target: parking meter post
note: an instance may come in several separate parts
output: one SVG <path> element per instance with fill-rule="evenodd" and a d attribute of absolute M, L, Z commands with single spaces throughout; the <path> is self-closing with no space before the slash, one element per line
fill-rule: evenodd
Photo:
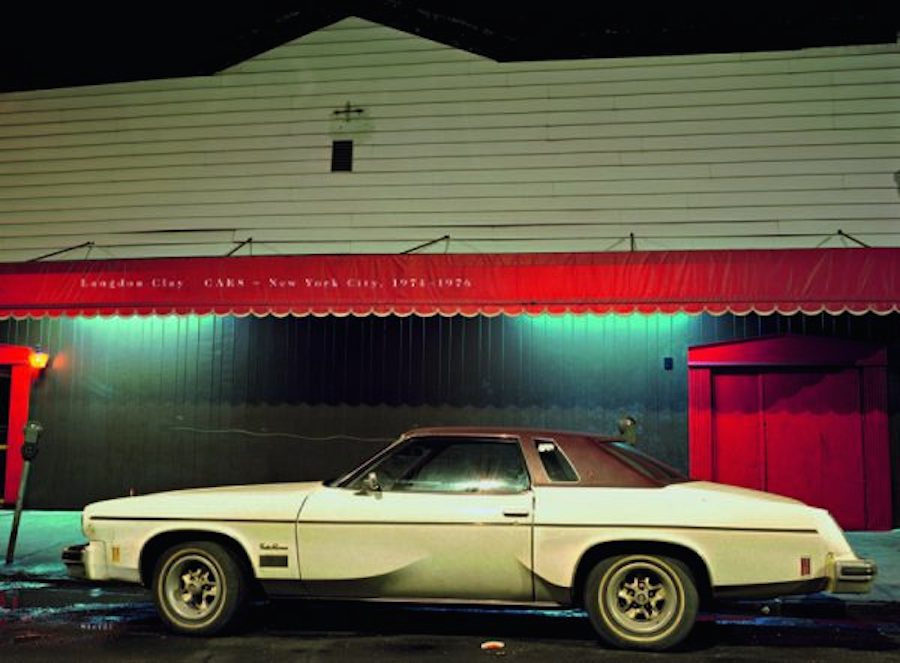
<path fill-rule="evenodd" d="M 23 509 L 28 479 L 30 472 L 31 463 L 37 455 L 39 435 L 44 429 L 38 421 L 29 421 L 24 428 L 25 438 L 21 453 L 24 461 L 17 498 L 12 526 L 8 543 L 5 562 L 9 566 L 13 561 L 21 515 Z"/>
<path fill-rule="evenodd" d="M 6 555 L 5 562 L 9 566 L 13 561 L 18 532 L 27 484 L 31 463 L 25 460 L 21 476 L 18 494 Z"/>

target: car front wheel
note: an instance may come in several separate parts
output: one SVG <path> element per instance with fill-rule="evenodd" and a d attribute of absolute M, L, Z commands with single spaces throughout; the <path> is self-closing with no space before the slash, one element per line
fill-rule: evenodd
<path fill-rule="evenodd" d="M 247 578 L 241 566 L 230 551 L 218 543 L 205 541 L 178 544 L 165 551 L 156 564 L 153 580 L 154 599 L 161 618 L 174 631 L 185 634 L 200 635 L 212 635 L 226 629 L 232 622 L 245 604 L 248 586 Z"/>
<path fill-rule="evenodd" d="M 623 648 L 660 651 L 673 647 L 687 637 L 695 622 L 699 601 L 697 589 L 689 568 L 680 560 L 660 555 L 632 554 L 607 558 L 598 563 L 589 574 L 585 586 L 585 607 L 598 634 L 609 644 Z"/>

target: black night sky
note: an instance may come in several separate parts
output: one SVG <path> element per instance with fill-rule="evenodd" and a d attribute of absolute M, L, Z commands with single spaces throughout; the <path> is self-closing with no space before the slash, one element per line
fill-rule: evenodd
<path fill-rule="evenodd" d="M 502 61 L 789 49 L 818 46 L 894 42 L 900 29 L 900 5 L 889 3 L 794 3 L 790 2 L 714 3 L 589 2 L 565 0 L 549 3 L 455 0 L 274 0 L 265 2 L 31 3 L 6 3 L 0 11 L 0 92 L 122 81 L 210 74 L 352 14 Z"/>

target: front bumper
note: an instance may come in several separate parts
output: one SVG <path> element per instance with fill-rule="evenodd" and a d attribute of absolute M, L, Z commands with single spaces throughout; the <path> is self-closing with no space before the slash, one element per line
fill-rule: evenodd
<path fill-rule="evenodd" d="M 865 593 L 869 592 L 877 574 L 877 566 L 874 561 L 854 558 L 848 559 L 832 559 L 829 565 L 829 576 L 830 580 L 828 590 L 833 593 Z"/>
<path fill-rule="evenodd" d="M 80 544 L 69 546 L 62 551 L 62 560 L 66 567 L 69 576 L 75 578 L 82 579 L 86 578 L 85 568 L 83 558 L 84 550 L 88 544 Z"/>
<path fill-rule="evenodd" d="M 106 551 L 104 543 L 96 541 L 70 546 L 64 549 L 62 553 L 62 560 L 70 577 L 78 579 L 101 580 L 109 579 L 109 575 L 106 562 Z"/>

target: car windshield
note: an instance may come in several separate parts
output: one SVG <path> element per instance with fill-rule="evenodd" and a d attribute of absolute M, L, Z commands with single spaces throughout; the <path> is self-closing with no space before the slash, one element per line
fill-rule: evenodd
<path fill-rule="evenodd" d="M 631 467 L 647 477 L 663 483 L 676 483 L 689 481 L 689 478 L 674 468 L 654 458 L 625 442 L 606 442 L 609 452 Z"/>

